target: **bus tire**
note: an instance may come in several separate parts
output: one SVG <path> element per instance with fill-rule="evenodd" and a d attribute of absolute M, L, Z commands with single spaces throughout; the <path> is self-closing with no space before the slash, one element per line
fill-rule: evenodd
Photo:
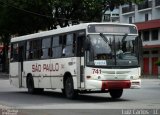
<path fill-rule="evenodd" d="M 34 88 L 34 81 L 32 75 L 29 75 L 27 78 L 27 83 L 28 93 L 31 94 L 39 94 L 43 93 L 44 89 L 42 88 Z"/>
<path fill-rule="evenodd" d="M 111 89 L 113 90 L 109 90 L 109 92 L 110 94 L 113 99 L 117 99 L 121 97 L 123 93 L 123 89 Z"/>
<path fill-rule="evenodd" d="M 61 89 L 63 95 L 65 95 L 65 90 L 63 89 Z"/>
<path fill-rule="evenodd" d="M 30 94 L 34 94 L 35 92 L 34 84 L 33 79 L 33 78 L 30 74 L 27 78 L 27 83 L 28 93 Z"/>
<path fill-rule="evenodd" d="M 37 94 L 42 94 L 44 92 L 44 88 L 34 88 L 34 93 Z"/>
<path fill-rule="evenodd" d="M 74 90 L 74 86 L 72 77 L 68 77 L 65 79 L 64 90 L 65 96 L 69 99 L 73 99 L 77 96 L 77 92 Z"/>

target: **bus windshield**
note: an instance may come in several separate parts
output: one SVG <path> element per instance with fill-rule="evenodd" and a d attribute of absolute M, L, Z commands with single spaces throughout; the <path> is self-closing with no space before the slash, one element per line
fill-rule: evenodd
<path fill-rule="evenodd" d="M 101 66 L 108 67 L 117 67 L 121 66 L 125 67 L 126 66 L 139 66 L 138 55 L 138 46 L 137 37 L 132 35 L 132 36 L 127 34 L 123 35 L 109 35 L 101 33 L 99 34 L 90 34 L 88 38 L 89 40 L 89 48 L 86 52 L 87 58 L 87 65 L 90 66 L 103 67 Z"/>

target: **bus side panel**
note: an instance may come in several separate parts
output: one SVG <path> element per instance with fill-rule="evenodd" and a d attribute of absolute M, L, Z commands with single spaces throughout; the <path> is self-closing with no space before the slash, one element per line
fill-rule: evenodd
<path fill-rule="evenodd" d="M 34 71 L 33 64 L 32 67 L 32 73 L 33 71 L 36 77 L 37 75 L 38 77 L 38 87 L 41 88 L 52 88 L 51 83 L 51 75 L 50 74 L 53 69 L 53 64 L 50 63 L 50 59 L 45 59 L 47 60 L 40 60 L 36 62 L 38 65 L 37 64 L 38 70 L 35 69 Z M 34 72 L 35 70 L 37 72 Z"/>
<path fill-rule="evenodd" d="M 51 82 L 50 73 L 52 66 L 50 63 L 50 62 L 49 58 L 48 60 L 30 61 L 24 62 L 24 75 L 26 78 L 29 73 L 32 75 L 32 76 L 34 80 L 34 84 L 35 88 L 51 88 Z M 22 80 L 25 81 L 22 83 L 25 83 L 26 79 Z"/>
<path fill-rule="evenodd" d="M 26 77 L 24 77 L 24 71 L 22 74 L 23 78 L 22 76 L 22 87 L 25 88 L 27 87 L 26 81 Z"/>
<path fill-rule="evenodd" d="M 54 66 L 54 71 L 51 71 L 51 76 L 52 88 L 63 88 L 63 78 L 66 72 L 70 73 L 72 75 L 74 83 L 74 88 L 77 89 L 77 67 L 76 69 L 77 62 L 77 58 L 75 57 L 70 57 L 68 58 L 52 59 L 51 62 Z"/>
<path fill-rule="evenodd" d="M 10 65 L 10 83 L 15 86 L 18 87 L 20 87 L 21 74 L 20 69 L 21 71 L 20 64 L 19 62 L 11 62 Z"/>

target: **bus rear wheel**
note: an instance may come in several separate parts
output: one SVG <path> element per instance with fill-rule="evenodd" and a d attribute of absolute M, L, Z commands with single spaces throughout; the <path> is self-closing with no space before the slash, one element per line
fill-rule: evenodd
<path fill-rule="evenodd" d="M 27 78 L 27 84 L 28 92 L 29 94 L 33 94 L 34 92 L 34 84 L 33 79 L 31 75 L 30 74 Z"/>
<path fill-rule="evenodd" d="M 73 99 L 77 96 L 77 92 L 74 90 L 74 86 L 72 77 L 68 77 L 65 79 L 64 90 L 65 96 L 69 99 Z"/>
<path fill-rule="evenodd" d="M 31 94 L 38 94 L 43 92 L 45 90 L 42 88 L 34 88 L 34 84 L 33 77 L 31 75 L 27 77 L 27 83 L 28 93 Z"/>
<path fill-rule="evenodd" d="M 113 99 L 117 99 L 121 97 L 123 93 L 123 89 L 111 89 L 113 90 L 109 90 L 109 92 L 110 94 Z"/>

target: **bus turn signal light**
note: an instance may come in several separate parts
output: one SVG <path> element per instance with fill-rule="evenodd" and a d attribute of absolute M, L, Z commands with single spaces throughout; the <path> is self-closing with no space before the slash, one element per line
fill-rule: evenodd
<path fill-rule="evenodd" d="M 90 76 L 86 76 L 87 79 L 90 79 L 92 77 Z"/>

